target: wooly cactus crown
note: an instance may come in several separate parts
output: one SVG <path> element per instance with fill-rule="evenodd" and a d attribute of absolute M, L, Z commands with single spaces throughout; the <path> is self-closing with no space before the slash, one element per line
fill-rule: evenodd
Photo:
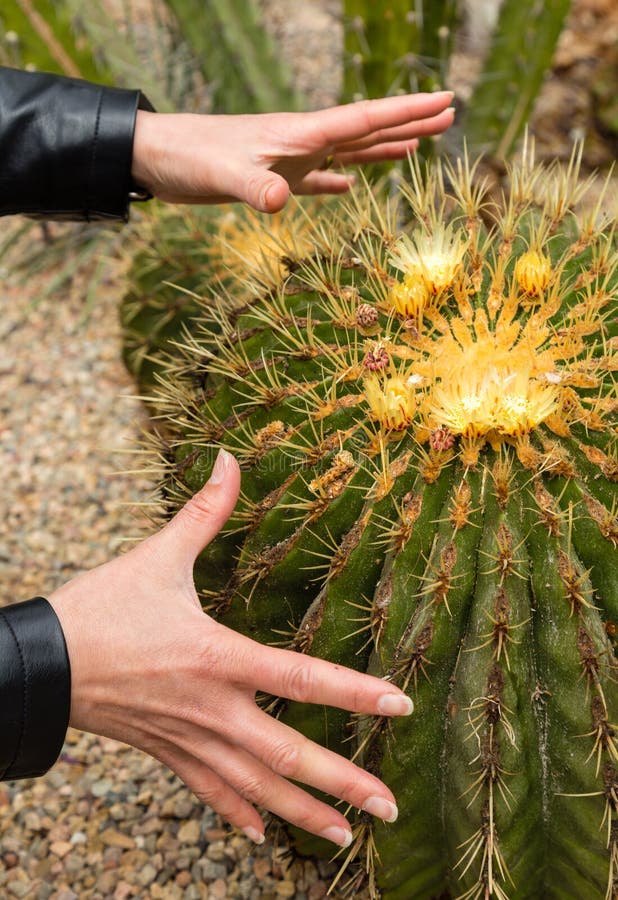
<path fill-rule="evenodd" d="M 399 801 L 399 820 L 389 825 L 349 808 L 355 843 L 342 856 L 340 887 L 394 900 L 433 898 L 612 898 L 618 886 L 618 694 L 615 637 L 618 626 L 617 251 L 612 223 L 603 223 L 600 202 L 575 215 L 582 192 L 576 159 L 565 169 L 535 166 L 529 150 L 509 174 L 509 193 L 490 202 L 467 160 L 453 167 L 436 164 L 422 176 L 416 165 L 390 200 L 362 185 L 340 213 L 331 212 L 314 223 L 312 252 L 292 261 L 277 285 L 247 293 L 242 284 L 203 302 L 181 365 L 171 367 L 156 399 L 164 438 L 159 444 L 164 502 L 169 515 L 206 480 L 219 444 L 235 454 L 244 468 L 240 504 L 222 535 L 198 559 L 196 578 L 209 613 L 260 641 L 314 655 L 388 679 L 411 694 L 416 712 L 406 719 L 374 718 L 264 697 L 264 707 L 311 738 L 348 755 L 386 781 Z M 331 852 L 319 839 L 290 828 L 289 838 L 300 853 Z"/>

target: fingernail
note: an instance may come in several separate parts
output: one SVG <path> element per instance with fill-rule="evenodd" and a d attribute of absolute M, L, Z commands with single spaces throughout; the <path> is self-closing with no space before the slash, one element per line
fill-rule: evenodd
<path fill-rule="evenodd" d="M 377 707 L 379 714 L 390 716 L 402 715 L 404 716 L 409 715 L 413 712 L 414 706 L 412 700 L 407 696 L 400 694 L 389 693 L 382 695 L 378 700 Z"/>
<path fill-rule="evenodd" d="M 387 822 L 395 822 L 398 816 L 398 809 L 396 805 L 390 801 L 376 796 L 372 796 L 367 799 L 362 808 L 365 811 Z"/>
<path fill-rule="evenodd" d="M 342 847 L 347 848 L 352 842 L 352 832 L 341 827 L 331 826 L 324 830 L 321 834 L 322 837 Z"/>
<path fill-rule="evenodd" d="M 450 106 L 444 111 L 451 112 L 452 112 L 454 115 L 456 111 L 455 108 L 456 107 Z"/>
<path fill-rule="evenodd" d="M 446 90 L 448 91 L 439 91 L 433 92 L 437 95 L 441 97 L 446 97 L 448 96 L 451 100 L 454 96 L 454 91 L 450 91 Z"/>
<path fill-rule="evenodd" d="M 265 840 L 265 836 L 256 829 L 250 826 L 246 826 L 248 827 L 243 828 L 243 831 L 248 838 L 257 844 L 263 844 Z"/>
<path fill-rule="evenodd" d="M 217 485 L 224 479 L 230 460 L 233 457 L 228 452 L 221 448 L 218 453 L 209 479 L 208 480 L 208 484 L 213 485 Z"/>

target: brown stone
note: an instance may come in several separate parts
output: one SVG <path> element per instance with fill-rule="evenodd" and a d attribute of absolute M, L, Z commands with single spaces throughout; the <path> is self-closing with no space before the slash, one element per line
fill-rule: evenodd
<path fill-rule="evenodd" d="M 177 837 L 181 843 L 194 844 L 199 840 L 200 834 L 200 823 L 196 820 L 189 820 L 180 827 Z"/>
<path fill-rule="evenodd" d="M 187 887 L 191 882 L 192 878 L 191 874 L 188 870 L 184 870 L 179 872 L 175 879 L 177 885 L 183 888 Z"/>
<path fill-rule="evenodd" d="M 112 828 L 109 828 L 101 833 L 100 838 L 103 844 L 107 846 L 124 848 L 125 849 L 134 849 L 136 845 L 134 839 L 127 835 Z"/>
<path fill-rule="evenodd" d="M 320 900 L 325 897 L 328 889 L 326 884 L 321 880 L 316 880 L 311 886 L 308 892 L 308 900 Z"/>
<path fill-rule="evenodd" d="M 50 851 L 57 856 L 62 859 L 73 849 L 73 845 L 68 841 L 55 841 L 50 844 Z"/>
<path fill-rule="evenodd" d="M 209 887 L 209 895 L 210 900 L 225 900 L 227 892 L 226 882 L 222 879 L 216 879 Z"/>

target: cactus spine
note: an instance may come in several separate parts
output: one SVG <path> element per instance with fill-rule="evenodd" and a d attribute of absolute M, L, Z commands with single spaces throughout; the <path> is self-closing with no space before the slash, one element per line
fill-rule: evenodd
<path fill-rule="evenodd" d="M 241 503 L 226 529 L 198 560 L 195 575 L 208 611 L 254 638 L 371 672 L 403 687 L 415 699 L 415 715 L 394 722 L 265 697 L 268 711 L 322 743 L 349 754 L 389 783 L 400 803 L 397 824 L 382 824 L 350 809 L 355 839 L 340 875 L 355 890 L 364 878 L 372 896 L 393 900 L 433 898 L 601 898 L 615 895 L 618 857 L 616 630 L 618 619 L 618 535 L 617 352 L 618 256 L 613 228 L 603 226 L 599 208 L 577 216 L 571 211 L 579 193 L 576 159 L 568 170 L 535 167 L 529 149 L 510 173 L 512 192 L 499 206 L 488 206 L 466 160 L 454 168 L 431 165 L 424 179 L 415 167 L 397 199 L 386 200 L 364 187 L 356 192 L 345 215 L 328 214 L 316 223 L 313 252 L 275 287 L 248 295 L 244 289 L 203 308 L 183 364 L 171 370 L 158 400 L 168 437 L 159 449 L 165 468 L 162 490 L 167 514 L 205 482 L 218 444 L 236 454 L 244 467 Z M 289 838 L 304 853 L 330 853 L 319 840 L 292 828 Z M 412 221 L 403 235 L 394 223 Z"/>

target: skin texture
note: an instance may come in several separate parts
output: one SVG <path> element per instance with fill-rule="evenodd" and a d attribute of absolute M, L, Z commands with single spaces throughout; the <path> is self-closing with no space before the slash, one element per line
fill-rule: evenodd
<path fill-rule="evenodd" d="M 264 824 L 255 805 L 345 847 L 353 838 L 345 817 L 292 782 L 310 785 L 391 822 L 398 814 L 393 794 L 381 781 L 332 751 L 324 749 L 259 709 L 254 700 L 258 690 L 298 701 L 331 705 L 371 715 L 409 715 L 412 703 L 399 689 L 377 678 L 293 652 L 263 646 L 223 626 L 202 612 L 192 579 L 194 559 L 217 534 L 233 510 L 239 493 L 240 473 L 234 457 L 222 450 L 209 483 L 161 530 L 115 560 L 73 579 L 49 597 L 64 630 L 72 671 L 71 726 L 129 743 L 164 762 L 207 804 L 258 843 L 263 840 Z M 164 201 L 179 203 L 221 203 L 239 199 L 264 212 L 277 212 L 292 193 L 341 193 L 347 191 L 353 176 L 322 168 L 332 155 L 335 167 L 403 158 L 416 148 L 418 136 L 443 133 L 452 123 L 451 91 L 366 101 L 316 112 L 234 116 L 166 115 L 139 111 L 136 125 L 132 173 L 136 182 Z"/>
<path fill-rule="evenodd" d="M 452 92 L 437 92 L 430 94 L 407 95 L 360 102 L 309 113 L 280 113 L 239 116 L 218 116 L 138 112 L 135 136 L 132 174 L 136 182 L 164 201 L 176 203 L 217 203 L 240 200 L 263 212 L 276 212 L 284 206 L 290 194 L 344 193 L 352 182 L 349 175 L 320 168 L 331 155 L 337 167 L 404 158 L 417 147 L 417 137 L 442 133 L 453 123 Z"/>
<path fill-rule="evenodd" d="M 162 530 L 145 540 L 128 553 L 68 582 L 49 597 L 64 630 L 72 669 L 71 726 L 130 743 L 164 762 L 207 804 L 259 842 L 265 827 L 254 803 L 311 832 L 345 846 L 352 837 L 345 817 L 288 780 L 309 784 L 392 822 L 396 816 L 395 797 L 381 781 L 332 751 L 326 750 L 260 710 L 254 700 L 258 690 L 295 700 L 332 705 L 367 714 L 411 713 L 411 702 L 397 688 L 374 677 L 288 651 L 263 646 L 219 624 L 202 612 L 192 579 L 194 558 L 216 535 L 233 510 L 240 486 L 240 470 L 234 457 L 222 450 L 210 480 Z M 387 696 L 390 709 L 379 702 Z"/>

